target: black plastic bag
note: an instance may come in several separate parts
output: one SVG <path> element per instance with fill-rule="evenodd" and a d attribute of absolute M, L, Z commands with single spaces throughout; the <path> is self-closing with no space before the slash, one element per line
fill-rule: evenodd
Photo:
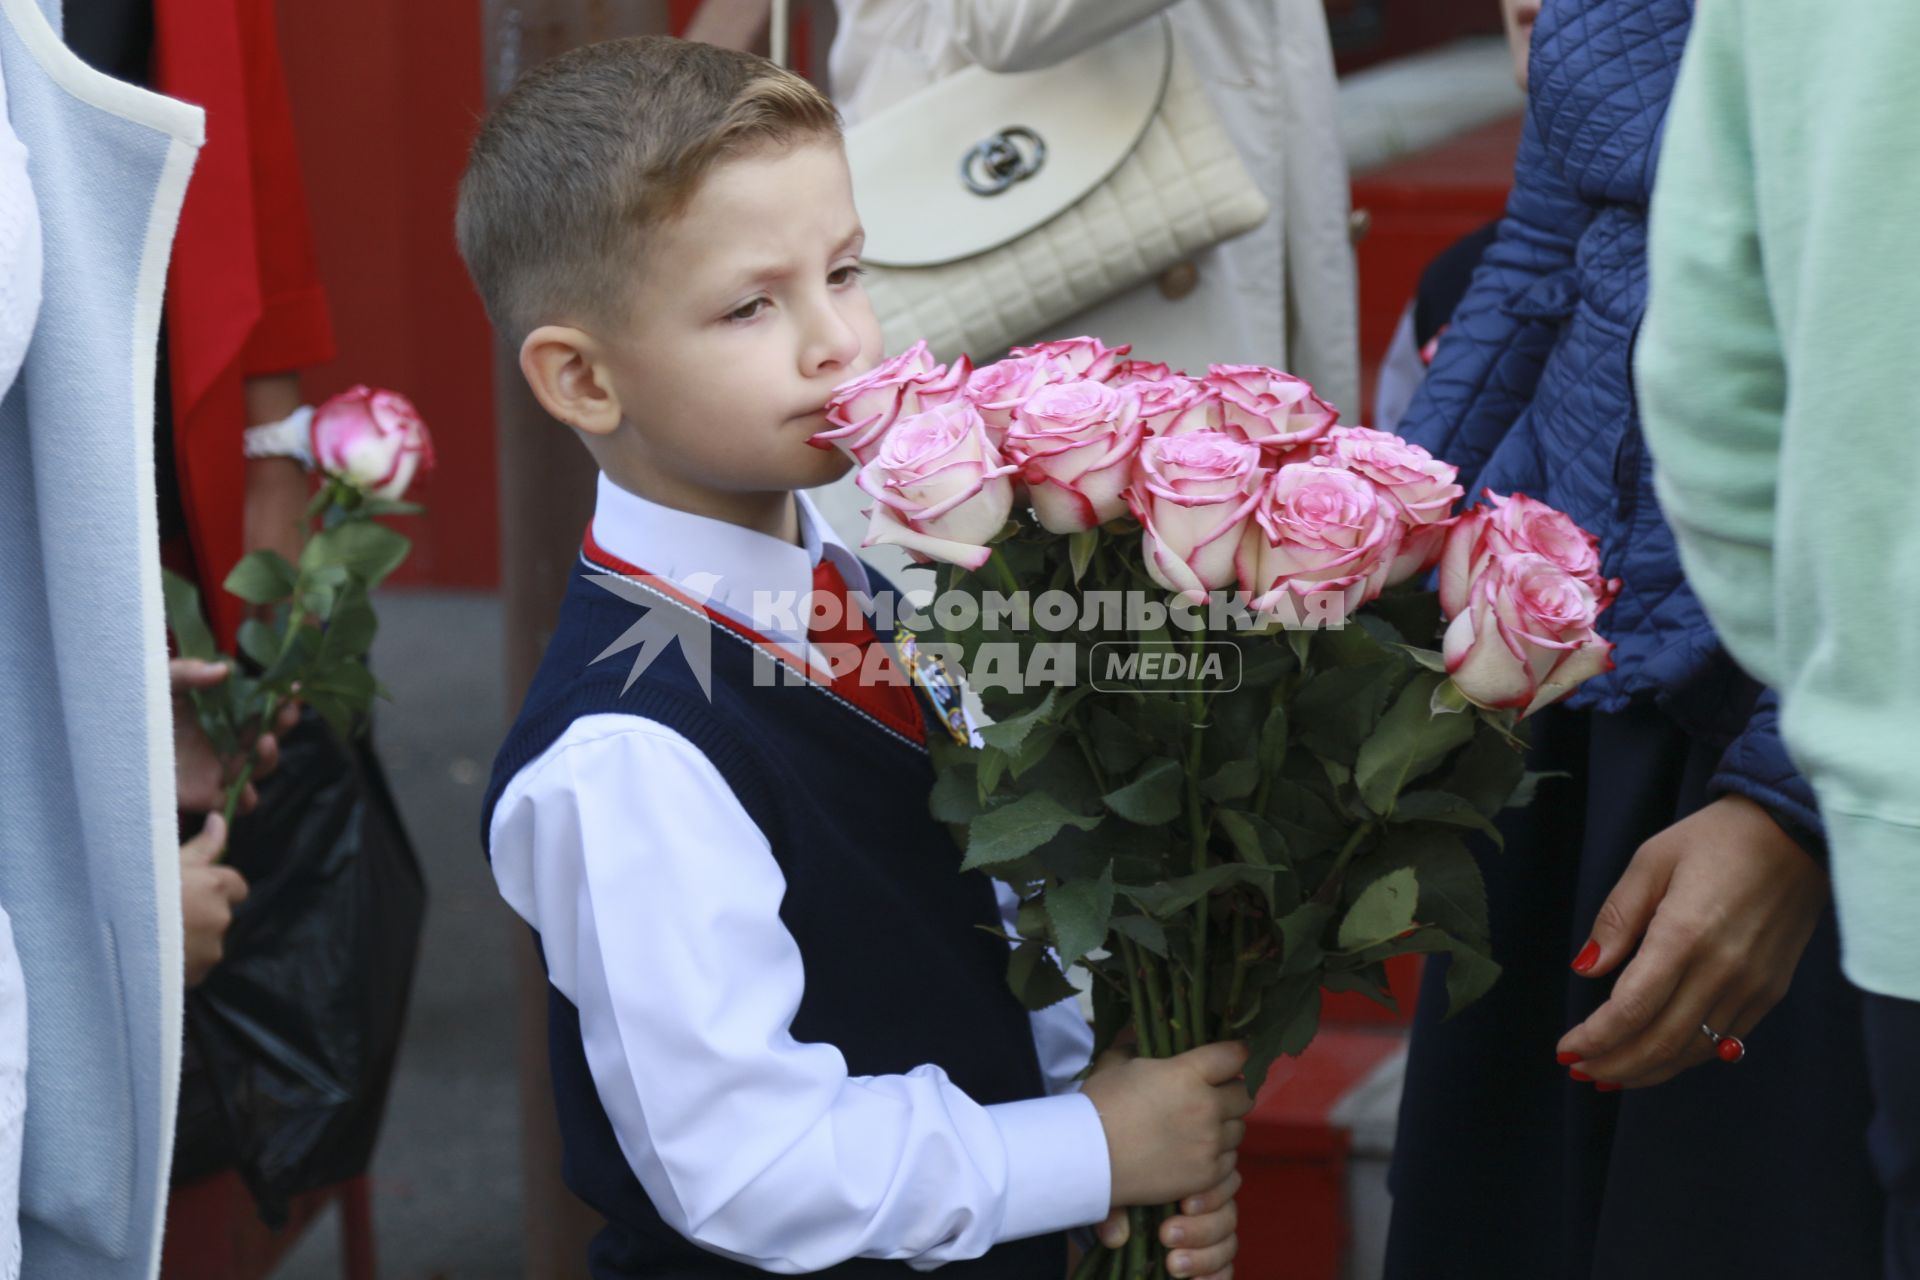
<path fill-rule="evenodd" d="M 425 908 L 423 877 L 378 762 L 363 738 L 344 745 L 310 709 L 283 739 L 280 768 L 258 783 L 260 805 L 234 824 L 225 861 L 246 877 L 251 893 L 237 909 L 220 965 L 187 997 L 180 1107 L 172 1176 L 177 1185 L 228 1169 L 238 1169 L 268 1226 L 284 1224 L 291 1196 L 365 1173 L 375 1144 L 403 1028 Z"/>

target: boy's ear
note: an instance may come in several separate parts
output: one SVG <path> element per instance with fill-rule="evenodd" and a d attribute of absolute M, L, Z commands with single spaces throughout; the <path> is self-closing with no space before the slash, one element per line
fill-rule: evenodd
<path fill-rule="evenodd" d="M 595 435 L 610 435 L 620 424 L 624 413 L 608 370 L 599 357 L 599 347 L 591 335 L 577 328 L 548 324 L 531 331 L 523 341 L 519 355 L 520 368 L 537 400 L 548 413 L 568 426 Z"/>

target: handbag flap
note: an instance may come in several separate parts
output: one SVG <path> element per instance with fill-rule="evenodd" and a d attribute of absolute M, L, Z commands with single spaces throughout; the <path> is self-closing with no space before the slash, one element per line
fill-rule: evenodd
<path fill-rule="evenodd" d="M 882 267 L 927 267 L 969 258 L 1013 241 L 1081 200 L 1119 167 L 1143 135 L 1165 92 L 1172 59 L 1172 30 L 1162 18 L 1140 24 L 1057 66 L 1004 75 L 973 66 L 942 80 L 847 130 L 846 144 L 857 205 L 868 233 L 863 258 Z"/>

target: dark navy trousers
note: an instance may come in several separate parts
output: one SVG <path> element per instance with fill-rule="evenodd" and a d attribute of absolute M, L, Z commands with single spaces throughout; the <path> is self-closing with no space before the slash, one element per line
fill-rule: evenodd
<path fill-rule="evenodd" d="M 1867 993 L 1864 998 L 1866 1038 L 1877 1107 L 1870 1134 L 1869 1149 L 1887 1195 L 1886 1280 L 1920 1280 L 1920 1003 Z"/>
<path fill-rule="evenodd" d="M 1394 1204 L 1386 1273 L 1390 1280 L 1695 1280 L 1701 1276 L 1738 1276 L 1742 1280 L 1881 1280 L 1885 1198 L 1868 1155 L 1867 1131 L 1874 1112 L 1865 1058 L 1861 994 L 1840 975 L 1836 924 L 1829 910 L 1802 959 L 1788 996 L 1750 1034 L 1748 1060 L 1733 1066 L 1710 1062 L 1658 1087 L 1605 1094 L 1571 1080 L 1554 1058 L 1557 1039 L 1604 1002 L 1612 981 L 1578 978 L 1569 969 L 1598 909 L 1644 840 L 1705 804 L 1717 754 L 1649 706 L 1614 714 L 1550 710 L 1535 718 L 1532 768 L 1572 774 L 1542 782 L 1533 806 L 1502 815 L 1507 847 L 1480 851 L 1501 980 L 1483 1001 L 1446 1022 L 1442 973 L 1430 968 L 1416 1018 L 1391 1180 Z M 1920 1077 L 1920 1026 L 1910 1017 L 1887 1037 L 1903 1036 L 1904 1051 L 1889 1049 L 1882 1075 L 1906 1064 L 1881 1119 L 1901 1117 L 1906 1146 L 1888 1140 L 1881 1152 L 1913 1205 L 1920 1176 Z M 1910 1259 L 1916 1238 L 1910 1209 L 1905 1239 Z M 1911 1263 L 1899 1280 L 1920 1280 Z"/>

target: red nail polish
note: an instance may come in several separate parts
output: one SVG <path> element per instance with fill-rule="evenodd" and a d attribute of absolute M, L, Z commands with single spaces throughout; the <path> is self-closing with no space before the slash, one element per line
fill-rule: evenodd
<path fill-rule="evenodd" d="M 1600 957 L 1600 946 L 1597 941 L 1589 940 L 1574 960 L 1571 967 L 1577 973 L 1584 974 L 1589 972 L 1597 963 Z"/>
<path fill-rule="evenodd" d="M 1561 1052 L 1556 1055 L 1556 1061 L 1559 1065 L 1568 1066 L 1573 1064 L 1581 1060 L 1580 1055 L 1573 1052 Z"/>
<path fill-rule="evenodd" d="M 1589 1075 L 1577 1069 L 1570 1069 L 1568 1073 L 1570 1078 L 1575 1081 L 1584 1083 L 1591 1082 L 1593 1078 Z"/>
<path fill-rule="evenodd" d="M 1621 1085 L 1617 1083 L 1607 1082 L 1595 1082 L 1595 1089 L 1599 1092 L 1612 1092 L 1620 1090 Z"/>

